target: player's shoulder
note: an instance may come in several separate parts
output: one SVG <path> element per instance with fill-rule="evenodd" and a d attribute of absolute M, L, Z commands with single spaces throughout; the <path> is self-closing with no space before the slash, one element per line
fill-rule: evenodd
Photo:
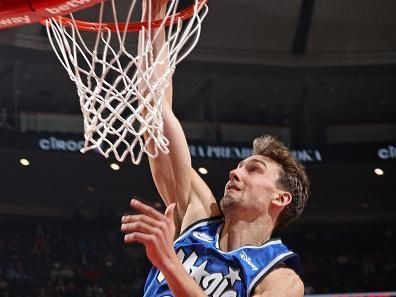
<path fill-rule="evenodd" d="M 191 188 L 187 206 L 181 218 L 181 231 L 201 220 L 221 215 L 221 212 L 216 200 L 212 192 L 208 186 L 203 179 L 199 176 L 195 170 L 193 170 Z"/>
<path fill-rule="evenodd" d="M 285 297 L 302 297 L 304 294 L 304 286 L 303 282 L 298 274 L 293 270 L 283 265 L 281 265 L 274 268 L 257 286 L 254 292 L 253 296 L 258 297 L 276 296 Z"/>

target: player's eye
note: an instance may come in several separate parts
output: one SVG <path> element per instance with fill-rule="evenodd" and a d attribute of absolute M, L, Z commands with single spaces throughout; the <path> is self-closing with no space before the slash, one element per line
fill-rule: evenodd
<path fill-rule="evenodd" d="M 249 173 L 255 173 L 259 174 L 262 173 L 262 169 L 258 166 L 249 166 L 247 169 Z"/>

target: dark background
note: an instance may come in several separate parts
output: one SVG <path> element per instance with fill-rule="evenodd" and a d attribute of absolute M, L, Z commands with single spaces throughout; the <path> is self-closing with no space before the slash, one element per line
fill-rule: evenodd
<path fill-rule="evenodd" d="M 308 281 L 316 293 L 370 290 L 396 290 L 394 229 L 396 208 L 394 189 L 396 173 L 396 159 L 381 160 L 372 153 L 379 147 L 396 147 L 396 2 L 391 0 L 297 0 L 265 1 L 217 0 L 209 2 L 210 12 L 205 22 L 198 46 L 189 57 L 178 66 L 174 78 L 174 109 L 182 124 L 191 143 L 203 144 L 249 146 L 254 136 L 268 133 L 278 137 L 294 149 L 318 149 L 332 153 L 333 157 L 321 162 L 304 162 L 312 181 L 312 197 L 301 220 L 286 235 L 298 250 L 308 251 L 303 255 L 307 262 L 319 263 L 323 253 L 332 256 L 335 267 L 325 261 L 311 275 L 323 274 L 328 277 L 318 280 L 308 274 Z M 114 218 L 112 228 L 118 228 L 116 222 L 121 213 L 127 210 L 130 198 L 135 195 L 154 203 L 160 201 L 151 179 L 146 160 L 138 167 L 125 161 L 116 173 L 108 165 L 114 161 L 91 153 L 82 156 L 79 152 L 46 152 L 37 148 L 37 139 L 54 136 L 60 139 L 81 139 L 82 123 L 76 90 L 51 50 L 43 28 L 39 24 L 0 31 L 0 213 L 5 225 L 15 221 L 40 222 L 70 220 L 78 210 L 83 217 L 94 220 L 102 216 Z M 239 161 L 193 158 L 194 168 L 204 166 L 210 171 L 204 178 L 220 199 L 229 170 Z M 377 267 L 374 274 L 394 285 L 385 285 L 378 281 L 360 287 L 364 268 L 358 268 L 347 275 L 362 275 L 355 281 L 347 282 L 338 258 L 350 246 L 346 267 L 352 266 L 353 259 L 360 263 L 366 258 Z M 18 163 L 21 156 L 31 160 L 31 166 L 23 167 Z M 334 275 L 341 274 L 334 281 L 324 267 L 334 267 Z M 373 170 L 378 167 L 384 170 L 384 176 L 376 176 Z M 86 10 L 81 16 L 94 18 L 93 10 Z M 376 234 L 380 244 L 371 246 Z M 394 267 L 385 271 L 385 262 Z M 366 256 L 360 253 L 368 245 Z M 372 255 L 383 254 L 384 260 Z"/>

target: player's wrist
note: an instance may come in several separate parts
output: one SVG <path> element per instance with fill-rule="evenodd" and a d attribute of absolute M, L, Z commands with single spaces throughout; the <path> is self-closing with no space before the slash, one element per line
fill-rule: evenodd
<path fill-rule="evenodd" d="M 185 270 L 183 266 L 176 256 L 176 254 L 172 255 L 171 254 L 168 258 L 164 257 L 158 268 L 163 273 L 165 277 L 168 275 L 173 274 L 177 274 L 181 272 L 184 272 Z"/>
<path fill-rule="evenodd" d="M 143 6 L 142 17 L 143 15 L 142 21 L 147 20 L 148 16 L 147 15 L 151 6 L 151 14 L 152 14 L 151 18 L 154 19 L 160 19 L 164 17 L 166 13 L 167 3 L 169 1 L 162 1 L 165 3 L 159 3 L 161 2 L 153 1 L 150 5 L 149 1 L 145 1 L 143 2 Z"/>

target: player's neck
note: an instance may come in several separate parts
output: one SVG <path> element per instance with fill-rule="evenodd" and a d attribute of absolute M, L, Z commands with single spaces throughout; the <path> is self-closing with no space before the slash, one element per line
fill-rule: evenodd
<path fill-rule="evenodd" d="M 265 242 L 270 239 L 274 226 L 271 217 L 262 217 L 252 221 L 229 219 L 226 218 L 223 230 L 221 231 L 220 238 L 220 248 L 224 251 L 231 251 L 239 248 L 243 246 L 248 245 L 260 246 Z"/>

